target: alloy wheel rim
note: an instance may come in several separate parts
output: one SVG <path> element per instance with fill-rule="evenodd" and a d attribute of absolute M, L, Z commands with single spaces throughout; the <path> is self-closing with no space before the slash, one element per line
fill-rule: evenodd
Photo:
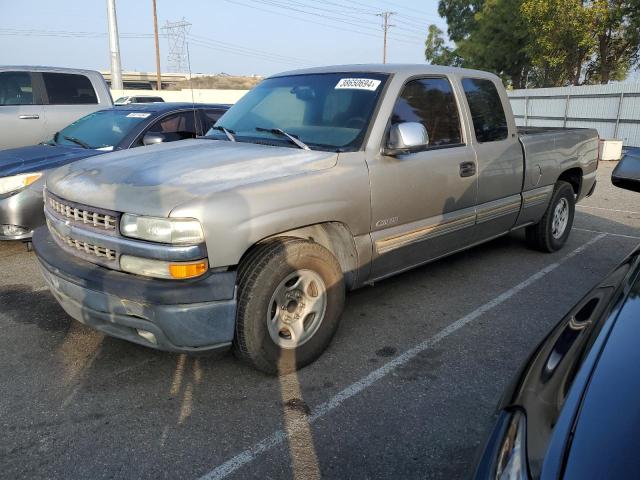
<path fill-rule="evenodd" d="M 269 333 L 275 344 L 284 349 L 294 349 L 309 341 L 317 331 L 321 324 L 326 311 L 327 301 L 327 295 L 325 283 L 317 273 L 311 270 L 301 269 L 291 273 L 284 278 L 275 290 L 268 305 L 266 321 Z"/>
<path fill-rule="evenodd" d="M 552 236 L 556 239 L 560 239 L 565 232 L 566 228 L 568 224 L 569 216 L 569 204 L 566 198 L 562 197 L 556 205 L 552 221 Z"/>

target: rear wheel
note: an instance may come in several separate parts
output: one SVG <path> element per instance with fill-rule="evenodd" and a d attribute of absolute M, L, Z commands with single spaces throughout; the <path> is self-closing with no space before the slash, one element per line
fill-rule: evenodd
<path fill-rule="evenodd" d="M 526 228 L 526 236 L 528 244 L 533 248 L 543 251 L 552 252 L 559 250 L 566 242 L 569 236 L 573 222 L 575 210 L 575 196 L 572 185 L 564 181 L 558 181 L 556 185 L 549 205 L 544 215 L 538 224 L 530 226 Z"/>
<path fill-rule="evenodd" d="M 325 350 L 335 333 L 344 304 L 345 288 L 341 268 L 334 256 L 322 246 L 309 241 L 293 238 L 274 239 L 259 246 L 250 252 L 240 266 L 238 274 L 238 307 L 234 348 L 236 355 L 261 371 L 272 374 L 288 373 L 311 363 Z"/>

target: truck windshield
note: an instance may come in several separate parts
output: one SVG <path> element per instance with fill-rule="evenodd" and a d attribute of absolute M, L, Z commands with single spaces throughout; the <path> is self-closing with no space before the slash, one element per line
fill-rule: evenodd
<path fill-rule="evenodd" d="M 90 148 L 94 149 L 116 147 L 133 128 L 151 115 L 151 113 L 115 109 L 98 111 L 83 117 L 69 125 L 55 135 L 50 144 Z"/>
<path fill-rule="evenodd" d="M 293 75 L 267 79 L 248 93 L 216 122 L 215 127 L 223 127 L 233 134 L 237 141 L 275 144 L 297 148 L 290 140 L 274 132 L 279 130 L 295 137 L 312 149 L 336 151 L 352 151 L 360 148 L 387 77 L 383 74 L 357 72 Z M 211 138 L 228 139 L 223 130 L 212 128 L 206 135 Z"/>

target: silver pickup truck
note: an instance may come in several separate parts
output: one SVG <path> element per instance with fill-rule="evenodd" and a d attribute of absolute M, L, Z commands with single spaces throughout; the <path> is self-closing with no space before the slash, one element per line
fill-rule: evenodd
<path fill-rule="evenodd" d="M 113 106 L 110 91 L 102 75 L 96 71 L 51 67 L 11 66 L 0 66 L 0 150 L 38 144 L 49 140 L 60 130 L 74 121 L 92 112 Z"/>
<path fill-rule="evenodd" d="M 232 346 L 237 355 L 268 374 L 287 372 L 310 363 L 322 353 L 336 331 L 345 299 L 345 292 L 525 227 L 529 244 L 548 253 L 563 247 L 572 227 L 575 203 L 593 192 L 598 161 L 598 132 L 585 129 L 531 129 L 518 131 L 500 78 L 480 71 L 420 65 L 359 65 L 320 68 L 284 73 L 266 79 L 228 111 L 204 138 L 107 154 L 60 167 L 48 179 L 44 196 L 48 227 L 35 231 L 33 245 L 52 293 L 72 317 L 107 334 L 163 350 L 194 353 Z"/>

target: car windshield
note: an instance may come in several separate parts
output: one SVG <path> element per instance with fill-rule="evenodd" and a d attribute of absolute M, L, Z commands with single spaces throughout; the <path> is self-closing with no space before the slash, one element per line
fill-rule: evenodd
<path fill-rule="evenodd" d="M 248 93 L 215 123 L 215 127 L 208 131 L 207 136 L 216 139 L 227 139 L 225 133 L 219 127 L 223 127 L 233 134 L 237 141 L 277 144 L 298 148 L 282 131 L 296 138 L 313 149 L 336 151 L 351 151 L 359 149 L 366 133 L 369 123 L 388 75 L 373 73 L 346 73 L 312 74 L 286 76 L 267 79 Z"/>
<path fill-rule="evenodd" d="M 90 114 L 72 123 L 56 134 L 51 143 L 58 145 L 73 146 L 96 149 L 103 148 L 116 147 L 133 128 L 152 114 L 148 112 L 139 112 L 128 110 L 102 110 Z"/>

